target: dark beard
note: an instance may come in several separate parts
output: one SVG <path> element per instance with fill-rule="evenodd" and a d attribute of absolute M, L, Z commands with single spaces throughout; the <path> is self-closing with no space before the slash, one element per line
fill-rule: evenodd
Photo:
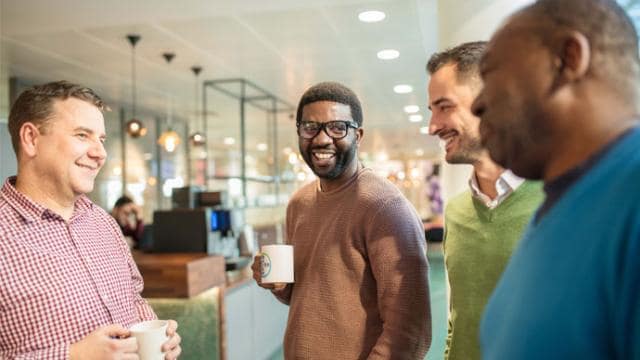
<path fill-rule="evenodd" d="M 354 160 L 356 156 L 357 148 L 354 139 L 347 151 L 341 151 L 337 150 L 335 156 L 336 158 L 335 167 L 325 174 L 321 174 L 317 172 L 313 165 L 312 158 L 312 151 L 318 148 L 310 148 L 307 152 L 303 152 L 303 157 L 306 163 L 316 176 L 323 179 L 332 180 L 340 177 L 348 166 Z"/>

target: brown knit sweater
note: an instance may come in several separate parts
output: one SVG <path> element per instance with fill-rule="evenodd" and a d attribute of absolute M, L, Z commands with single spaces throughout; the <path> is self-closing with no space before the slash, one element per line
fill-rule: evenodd
<path fill-rule="evenodd" d="M 327 192 L 320 191 L 318 182 L 305 185 L 292 198 L 288 206 L 286 222 L 287 241 L 294 245 L 295 283 L 274 294 L 283 302 L 290 305 L 288 322 L 284 343 L 285 359 L 423 359 L 431 343 L 431 318 L 429 297 L 428 269 L 423 226 L 413 207 L 393 184 L 375 174 L 369 169 L 362 169 L 347 183 L 337 189 Z"/>

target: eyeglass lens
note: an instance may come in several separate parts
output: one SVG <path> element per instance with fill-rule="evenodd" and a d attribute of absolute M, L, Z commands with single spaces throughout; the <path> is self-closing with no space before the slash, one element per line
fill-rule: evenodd
<path fill-rule="evenodd" d="M 327 135 L 334 139 L 339 139 L 344 138 L 347 134 L 349 126 L 348 121 L 330 121 L 325 123 L 321 123 L 310 121 L 301 122 L 298 128 L 298 132 L 301 137 L 308 139 L 314 138 L 318 134 L 320 130 L 324 130 Z"/>

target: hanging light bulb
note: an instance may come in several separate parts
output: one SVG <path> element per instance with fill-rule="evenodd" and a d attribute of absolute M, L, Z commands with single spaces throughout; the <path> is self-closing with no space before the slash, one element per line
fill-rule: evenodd
<path fill-rule="evenodd" d="M 190 136 L 190 140 L 193 146 L 201 146 L 205 144 L 205 136 L 201 133 L 198 131 L 197 131 Z"/>
<path fill-rule="evenodd" d="M 157 142 L 164 150 L 170 153 L 174 152 L 180 144 L 181 140 L 179 134 L 171 128 L 172 120 L 172 100 L 170 100 L 169 105 L 167 118 L 169 125 L 168 130 L 162 133 L 158 139 Z M 168 65 L 176 55 L 176 54 L 167 52 L 162 54 Z"/>
<path fill-rule="evenodd" d="M 198 76 L 202 70 L 202 67 L 198 66 L 192 66 L 191 69 L 195 76 L 194 99 L 194 107 L 195 105 L 194 111 L 196 122 L 195 120 L 194 124 L 198 124 L 199 115 L 198 108 L 199 110 L 198 101 L 199 98 L 198 93 Z M 204 146 L 206 143 L 206 138 L 204 134 L 200 130 L 196 130 L 195 132 L 190 135 L 189 139 L 193 147 Z"/>
<path fill-rule="evenodd" d="M 147 129 L 142 123 L 142 122 L 137 119 L 133 118 L 126 123 L 126 130 L 129 135 L 133 138 L 137 138 L 146 135 L 147 131 Z"/>
<path fill-rule="evenodd" d="M 162 146 L 164 150 L 170 153 L 174 152 L 181 143 L 181 139 L 177 132 L 171 129 L 169 129 L 161 134 L 158 140 L 158 145 Z"/>
<path fill-rule="evenodd" d="M 132 82 L 131 80 L 132 88 L 132 118 L 127 122 L 125 127 L 128 134 L 133 138 L 138 138 L 143 136 L 147 134 L 147 129 L 144 125 L 140 120 L 136 118 L 136 83 L 135 60 L 135 47 L 138 42 L 141 38 L 141 36 L 135 34 L 131 34 L 126 36 L 131 46 L 132 52 Z"/>

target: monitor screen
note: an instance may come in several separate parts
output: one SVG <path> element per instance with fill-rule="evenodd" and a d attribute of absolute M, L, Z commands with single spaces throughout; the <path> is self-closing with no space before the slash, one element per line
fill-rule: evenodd
<path fill-rule="evenodd" d="M 228 210 L 212 210 L 211 213 L 211 231 L 226 231 L 230 230 L 230 214 Z"/>

